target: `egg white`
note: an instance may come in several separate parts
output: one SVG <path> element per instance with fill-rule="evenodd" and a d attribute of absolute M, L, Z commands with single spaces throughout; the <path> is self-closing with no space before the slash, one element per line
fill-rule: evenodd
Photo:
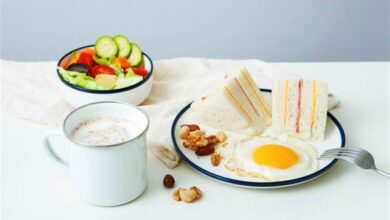
<path fill-rule="evenodd" d="M 297 178 L 303 176 L 310 174 L 318 170 L 319 164 L 317 158 L 317 152 L 313 146 L 299 139 L 285 135 L 277 137 L 255 137 L 236 135 L 229 135 L 229 145 L 225 147 L 220 147 L 216 150 L 222 155 L 225 160 L 225 166 L 228 170 L 232 171 L 241 176 L 250 176 L 262 179 L 264 181 L 279 181 Z M 257 149 L 258 147 L 267 144 L 278 144 L 287 147 L 293 151 L 298 155 L 299 159 L 297 163 L 289 168 L 283 169 L 274 168 L 256 163 L 253 159 L 253 151 Z"/>

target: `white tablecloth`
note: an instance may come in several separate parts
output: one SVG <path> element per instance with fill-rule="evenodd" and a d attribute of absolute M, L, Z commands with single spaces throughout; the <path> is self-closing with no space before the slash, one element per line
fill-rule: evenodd
<path fill-rule="evenodd" d="M 389 220 L 390 193 L 389 180 L 371 171 L 360 169 L 348 163 L 339 162 L 323 176 L 308 183 L 283 189 L 267 190 L 258 190 L 235 187 L 212 180 L 196 172 L 183 163 L 171 170 L 162 165 L 154 155 L 148 153 L 148 186 L 144 194 L 136 200 L 120 207 L 108 208 L 95 207 L 82 202 L 72 193 L 67 170 L 49 159 L 41 145 L 41 136 L 49 127 L 16 118 L 14 113 L 1 115 L 1 153 L 2 217 L 6 220 L 33 219 L 45 220 L 92 219 L 98 220 L 147 219 L 189 219 L 265 219 L 269 220 L 286 219 L 317 220 L 344 219 L 364 220 L 368 219 Z M 288 70 L 305 78 L 327 80 L 330 89 L 342 102 L 339 108 L 332 111 L 342 125 L 346 133 L 347 146 L 364 147 L 373 154 L 378 167 L 389 170 L 389 62 L 338 62 L 336 63 L 276 63 L 272 65 Z M 187 188 L 194 185 L 203 190 L 203 197 L 195 203 L 191 204 L 176 202 L 171 199 L 172 190 L 163 188 L 162 179 L 168 172 L 176 178 L 176 186 Z M 12 63 L 13 68 L 23 70 L 28 63 Z M 3 61 L 2 76 L 7 72 Z M 67 148 L 59 143 L 59 150 Z M 46 67 L 52 71 L 55 66 L 54 62 L 51 67 Z M 3 79 L 3 94 L 5 88 Z"/>
<path fill-rule="evenodd" d="M 279 77 L 293 77 L 292 75 L 267 63 L 257 60 L 226 60 L 191 58 L 179 58 L 167 60 L 156 61 L 153 76 L 153 86 L 150 96 L 139 106 L 148 113 L 151 123 L 147 136 L 149 148 L 169 167 L 175 167 L 178 162 L 178 157 L 172 149 L 169 132 L 174 116 L 189 102 L 206 90 L 221 83 L 227 75 L 234 73 L 243 67 L 247 68 L 252 75 L 258 86 L 271 89 L 272 81 Z M 66 114 L 74 108 L 65 102 L 58 87 L 60 82 L 56 73 L 56 62 L 23 62 L 1 61 L 2 69 L 2 84 L 3 88 L 2 99 L 2 110 L 19 118 L 30 120 L 39 123 L 54 126 L 58 126 Z"/>

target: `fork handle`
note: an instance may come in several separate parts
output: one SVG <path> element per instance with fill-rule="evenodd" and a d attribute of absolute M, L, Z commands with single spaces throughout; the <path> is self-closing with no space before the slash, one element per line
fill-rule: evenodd
<path fill-rule="evenodd" d="M 386 172 L 376 168 L 375 171 L 380 174 L 389 178 L 390 178 L 390 173 Z"/>

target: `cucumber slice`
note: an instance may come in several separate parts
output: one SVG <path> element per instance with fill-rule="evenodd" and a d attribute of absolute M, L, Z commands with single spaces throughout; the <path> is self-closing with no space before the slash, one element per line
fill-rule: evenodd
<path fill-rule="evenodd" d="M 111 58 L 103 58 L 96 56 L 93 57 L 93 58 L 95 62 L 101 65 L 110 65 L 111 63 Z"/>
<path fill-rule="evenodd" d="M 95 48 L 96 54 L 97 55 L 102 58 L 112 58 L 117 56 L 119 49 L 117 44 L 114 39 L 109 36 L 103 36 L 98 38 L 95 44 Z"/>
<path fill-rule="evenodd" d="M 130 55 L 132 48 L 130 43 L 128 39 L 123 35 L 116 35 L 114 38 L 114 39 L 117 44 L 119 48 L 119 52 L 118 56 L 128 58 Z"/>
<path fill-rule="evenodd" d="M 134 43 L 132 43 L 132 51 L 130 56 L 128 60 L 129 61 L 131 66 L 136 66 L 140 64 L 142 62 L 143 56 L 141 48 L 136 44 Z"/>
<path fill-rule="evenodd" d="M 140 63 L 136 66 L 134 67 L 140 67 L 144 68 L 145 64 L 145 60 L 143 56 L 142 55 L 142 59 Z"/>

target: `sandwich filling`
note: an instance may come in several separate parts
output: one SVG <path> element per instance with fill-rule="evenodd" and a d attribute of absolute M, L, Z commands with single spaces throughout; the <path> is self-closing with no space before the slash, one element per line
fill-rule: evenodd
<path fill-rule="evenodd" d="M 298 108 L 297 112 L 296 127 L 296 131 L 299 135 L 300 131 L 300 120 L 302 112 L 302 92 L 303 80 L 301 79 L 299 80 L 298 89 Z"/>
<path fill-rule="evenodd" d="M 242 104 L 240 104 L 239 100 L 236 98 L 230 90 L 230 89 L 225 86 L 224 88 L 226 92 L 231 99 L 238 108 L 246 117 L 249 123 L 250 121 L 250 124 L 253 120 L 250 116 L 248 112 L 243 108 Z"/>
<path fill-rule="evenodd" d="M 243 93 L 246 99 L 250 104 L 250 105 L 256 114 L 259 116 L 259 114 L 256 109 L 252 102 L 249 98 L 247 93 L 245 92 L 240 83 L 237 79 L 238 78 L 234 78 L 234 80 L 237 85 L 242 93 L 242 95 Z"/>
<path fill-rule="evenodd" d="M 248 73 L 244 70 L 242 70 L 243 76 L 249 86 L 249 87 L 255 96 L 257 100 L 260 104 L 264 112 L 269 116 L 271 116 L 271 113 L 269 107 L 268 109 L 268 104 L 266 104 L 262 97 L 260 97 L 257 93 L 258 88 L 255 88 L 253 84 L 249 78 Z"/>
<path fill-rule="evenodd" d="M 310 125 L 311 129 L 313 128 L 315 120 L 315 117 L 317 105 L 317 97 L 316 99 L 317 93 L 317 84 L 315 80 L 313 82 L 312 100 L 312 104 L 311 115 Z"/>
<path fill-rule="evenodd" d="M 287 80 L 285 80 L 285 84 L 284 88 L 285 86 L 284 95 L 284 124 L 286 124 L 288 109 L 286 108 L 288 108 L 287 104 L 288 104 L 289 86 L 289 81 Z"/>

